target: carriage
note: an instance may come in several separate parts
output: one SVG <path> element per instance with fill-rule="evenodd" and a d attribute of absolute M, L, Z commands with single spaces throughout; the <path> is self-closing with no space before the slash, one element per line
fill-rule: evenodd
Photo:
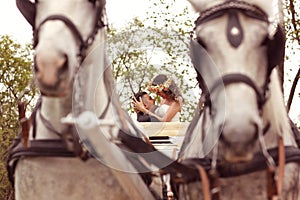
<path fill-rule="evenodd" d="M 16 199 L 166 199 L 166 193 L 159 194 L 151 184 L 158 177 L 170 176 L 169 184 L 176 199 L 299 199 L 299 158 L 300 154 L 296 130 L 292 127 L 286 112 L 276 68 L 283 61 L 284 53 L 284 34 L 279 23 L 276 9 L 268 2 L 255 0 L 243 1 L 218 1 L 190 0 L 191 5 L 201 14 L 195 23 L 194 34 L 191 34 L 190 55 L 197 74 L 197 79 L 203 92 L 200 105 L 195 111 L 195 116 L 186 129 L 180 150 L 171 156 L 158 149 L 159 145 L 155 143 L 155 137 L 150 140 L 144 133 L 121 108 L 119 100 L 114 94 L 111 70 L 107 63 L 105 48 L 106 17 L 104 12 L 105 0 L 85 0 L 71 1 L 45 0 L 41 1 L 17 0 L 17 6 L 33 28 L 34 50 L 34 72 L 36 81 L 42 96 L 27 124 L 31 128 L 27 131 L 23 130 L 22 134 L 28 136 L 28 140 L 18 139 L 12 147 L 8 163 L 9 173 L 15 188 Z M 164 189 L 162 181 L 160 189 Z"/>

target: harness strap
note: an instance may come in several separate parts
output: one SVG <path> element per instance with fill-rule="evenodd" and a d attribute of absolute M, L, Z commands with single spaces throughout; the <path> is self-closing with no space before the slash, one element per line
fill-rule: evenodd
<path fill-rule="evenodd" d="M 212 170 L 209 164 L 210 163 L 209 159 L 195 159 L 197 158 L 183 160 L 184 165 L 193 168 L 197 168 L 202 184 L 204 200 L 219 200 L 219 182 L 218 184 L 219 177 L 223 178 L 239 176 L 266 169 L 267 196 L 268 200 L 278 200 L 281 194 L 283 184 L 284 176 L 284 167 L 286 163 L 295 162 L 300 162 L 300 149 L 296 147 L 290 146 L 284 146 L 282 138 L 279 138 L 278 144 L 278 148 L 273 148 L 268 150 L 269 154 L 271 155 L 275 162 L 278 167 L 278 173 L 276 174 L 276 169 L 272 166 L 268 166 L 262 153 L 256 153 L 253 159 L 250 163 L 238 163 L 234 165 L 228 164 L 218 164 L 216 171 Z M 195 182 L 200 179 L 194 180 L 190 180 L 184 183 Z"/>
<path fill-rule="evenodd" d="M 22 133 L 22 141 L 24 146 L 27 147 L 28 147 L 29 137 L 29 130 L 30 124 L 29 126 L 29 121 L 26 117 L 26 102 L 22 101 L 24 102 L 19 101 L 21 102 L 18 102 L 19 121 L 21 125 L 22 130 L 21 135 Z"/>
<path fill-rule="evenodd" d="M 7 166 L 8 176 L 10 181 L 14 186 L 14 173 L 19 159 L 25 156 L 34 157 L 76 157 L 76 156 L 73 151 L 69 151 L 65 146 L 65 145 L 60 139 L 34 140 L 30 141 L 30 145 L 31 146 L 27 147 L 22 144 L 20 137 L 14 140 L 14 141 L 8 152 Z"/>
<path fill-rule="evenodd" d="M 220 192 L 219 177 L 218 172 L 214 169 L 213 169 L 209 171 L 209 175 L 211 184 L 210 188 L 212 196 L 212 199 L 215 200 L 219 200 L 220 198 L 219 194 Z"/>
<path fill-rule="evenodd" d="M 247 163 L 238 163 L 234 165 L 228 164 L 219 164 L 217 168 L 218 171 L 220 175 L 220 177 L 224 178 L 229 177 L 233 177 L 247 174 L 258 171 L 267 169 L 268 167 L 267 163 L 265 161 L 265 157 L 261 154 L 263 153 L 259 153 L 255 154 L 251 162 Z M 286 146 L 284 147 L 285 157 L 285 163 L 295 162 L 299 162 L 300 160 L 300 149 L 296 147 L 290 146 Z M 279 161 L 278 148 L 273 148 L 268 150 L 268 151 L 270 155 L 274 160 L 276 165 L 278 165 Z"/>
<path fill-rule="evenodd" d="M 204 200 L 211 200 L 210 183 L 209 179 L 208 178 L 207 174 L 205 170 L 201 165 L 198 165 L 196 166 L 199 172 L 201 178 L 203 191 Z"/>
<path fill-rule="evenodd" d="M 267 195 L 267 199 L 269 200 L 273 200 L 273 197 L 278 195 L 277 192 L 278 189 L 277 188 L 276 183 L 274 179 L 275 175 L 275 169 L 273 168 L 268 168 L 266 171 L 266 183 Z"/>
<path fill-rule="evenodd" d="M 159 151 L 158 151 L 151 145 L 150 145 L 141 139 L 134 136 L 132 136 L 125 132 L 121 130 L 119 132 L 119 137 L 121 141 L 125 146 L 131 150 L 136 153 L 140 153 L 139 155 L 145 159 L 148 162 L 160 168 L 161 168 L 162 173 L 168 173 L 173 174 L 176 176 L 174 178 L 175 182 L 188 182 L 188 180 L 195 180 L 198 175 L 197 169 L 194 167 L 187 166 L 178 162 L 177 161 L 172 159 Z"/>
<path fill-rule="evenodd" d="M 39 111 L 39 116 L 44 126 L 49 130 L 57 135 L 57 136 L 62 137 L 62 133 L 56 130 L 52 124 L 42 115 L 41 111 Z"/>
<path fill-rule="evenodd" d="M 239 176 L 249 174 L 251 173 L 268 169 L 268 166 L 265 159 L 264 155 L 260 152 L 255 154 L 251 162 L 241 163 L 237 163 L 234 165 L 226 163 L 218 163 L 216 169 L 220 178 L 236 177 Z M 205 168 L 208 173 L 211 169 L 211 160 L 208 158 L 201 159 L 197 158 L 187 159 L 182 161 L 182 165 L 191 170 L 195 168 L 195 166 L 200 165 Z M 292 146 L 285 146 L 284 149 L 285 159 L 285 163 L 298 162 L 300 161 L 300 149 L 296 147 Z M 273 148 L 268 150 L 269 154 L 274 160 L 276 165 L 278 166 L 280 161 L 279 160 L 279 152 L 278 148 Z M 186 177 L 184 183 L 187 183 L 196 181 L 198 180 L 195 175 L 194 177 Z"/>
<path fill-rule="evenodd" d="M 267 194 L 268 200 L 274 200 L 279 198 L 281 194 L 284 177 L 285 157 L 285 150 L 282 137 L 281 136 L 278 140 L 278 172 L 276 177 L 276 173 L 275 168 L 271 167 L 268 168 L 266 172 Z"/>
<path fill-rule="evenodd" d="M 278 192 L 279 197 L 281 194 L 282 188 L 284 177 L 285 158 L 285 150 L 284 146 L 283 139 L 284 138 L 280 137 L 278 142 L 279 158 L 278 171 L 279 169 L 278 174 L 277 186 Z"/>
<path fill-rule="evenodd" d="M 38 110 L 41 108 L 42 101 L 41 96 L 38 100 L 38 101 L 36 105 L 33 110 L 32 114 L 31 114 L 30 118 L 32 122 L 32 136 L 35 140 L 36 136 L 36 131 L 37 127 L 36 118 Z"/>

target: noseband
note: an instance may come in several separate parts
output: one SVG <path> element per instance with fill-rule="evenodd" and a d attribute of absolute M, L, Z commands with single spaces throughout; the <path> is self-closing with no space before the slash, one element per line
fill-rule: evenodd
<path fill-rule="evenodd" d="M 225 86 L 230 84 L 239 83 L 243 83 L 251 87 L 255 92 L 257 99 L 257 101 L 258 109 L 261 110 L 266 100 L 266 97 L 262 94 L 260 90 L 254 82 L 248 76 L 241 74 L 229 74 L 222 76 L 222 78 L 218 79 L 214 84 L 210 90 L 210 94 L 211 93 L 215 92 L 218 88 L 224 85 Z"/>

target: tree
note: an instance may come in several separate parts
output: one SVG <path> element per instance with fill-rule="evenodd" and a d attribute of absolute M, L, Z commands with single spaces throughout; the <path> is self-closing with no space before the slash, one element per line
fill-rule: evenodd
<path fill-rule="evenodd" d="M 28 105 L 31 105 L 34 98 L 37 93 L 32 84 L 30 84 L 32 79 L 32 72 L 31 68 L 32 62 L 31 57 L 31 46 L 27 45 L 23 46 L 15 42 L 8 36 L 0 36 L 0 103 L 0 113 L 1 117 L 0 122 L 0 143 L 1 147 L 0 162 L 0 168 L 1 174 L 0 181 L 0 199 L 12 199 L 13 191 L 7 178 L 6 168 L 7 150 L 12 141 L 20 131 L 18 119 L 18 109 L 17 107 L 18 101 L 27 101 Z"/>
<path fill-rule="evenodd" d="M 300 41 L 300 16 L 299 1 L 289 0 L 285 0 L 285 5 L 286 15 L 285 13 L 286 18 L 285 29 L 287 34 L 288 40 L 289 38 L 288 48 L 292 49 L 294 56 L 296 51 L 299 51 Z M 295 93 L 297 84 L 300 77 L 300 66 L 295 64 L 294 68 L 298 69 L 296 74 L 293 79 L 291 88 L 287 103 L 287 108 L 289 112 Z M 300 97 L 300 93 L 297 93 L 298 97 Z M 296 46 L 296 49 L 294 49 L 294 46 Z M 288 56 L 286 59 L 290 59 Z"/>

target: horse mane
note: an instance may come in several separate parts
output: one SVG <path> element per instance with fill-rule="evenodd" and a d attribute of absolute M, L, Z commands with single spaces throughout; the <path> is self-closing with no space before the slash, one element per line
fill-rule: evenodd
<path fill-rule="evenodd" d="M 277 134 L 282 136 L 292 134 L 292 132 L 288 115 L 284 101 L 283 94 L 280 83 L 277 69 L 276 68 L 272 71 L 271 76 L 271 81 L 269 85 L 269 89 L 270 95 L 268 100 L 267 101 L 263 110 L 263 117 L 266 122 L 272 122 L 272 125 L 271 130 L 275 132 Z M 289 134 L 284 134 L 284 133 L 288 133 Z"/>

